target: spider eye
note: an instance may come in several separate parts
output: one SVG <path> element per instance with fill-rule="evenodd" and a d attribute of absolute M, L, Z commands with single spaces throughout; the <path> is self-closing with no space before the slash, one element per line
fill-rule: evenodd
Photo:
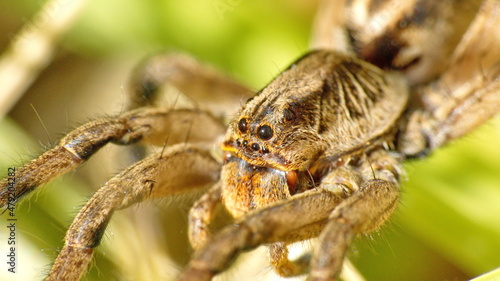
<path fill-rule="evenodd" d="M 262 140 L 268 140 L 273 137 L 273 132 L 272 128 L 268 125 L 263 125 L 258 128 L 257 133 L 258 137 Z"/>
<path fill-rule="evenodd" d="M 255 151 L 261 150 L 260 149 L 260 148 L 259 144 L 255 143 L 254 142 L 251 146 L 251 149 Z"/>
<path fill-rule="evenodd" d="M 246 118 L 242 118 L 238 123 L 238 128 L 241 133 L 246 133 L 248 129 L 248 124 Z"/>
<path fill-rule="evenodd" d="M 295 119 L 296 117 L 295 113 L 291 110 L 287 108 L 283 110 L 285 111 L 283 112 L 285 121 L 288 121 L 289 122 Z"/>

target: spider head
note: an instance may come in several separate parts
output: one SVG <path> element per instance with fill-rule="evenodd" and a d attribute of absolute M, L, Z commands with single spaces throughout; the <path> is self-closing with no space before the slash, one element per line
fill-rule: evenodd
<path fill-rule="evenodd" d="M 331 56 L 335 53 L 319 51 L 311 53 L 300 59 L 247 102 L 238 115 L 230 124 L 223 145 L 223 150 L 255 166 L 263 166 L 285 171 L 305 171 L 325 149 L 326 145 L 320 134 L 321 103 L 324 98 L 326 72 L 321 67 L 324 61 L 324 56 Z"/>

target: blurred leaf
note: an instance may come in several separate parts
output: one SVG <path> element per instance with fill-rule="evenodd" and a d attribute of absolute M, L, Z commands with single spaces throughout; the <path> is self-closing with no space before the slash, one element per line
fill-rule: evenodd
<path fill-rule="evenodd" d="M 412 163 L 407 166 L 412 170 L 409 175 L 410 180 L 404 185 L 401 212 L 401 223 L 410 229 L 416 235 L 440 251 L 456 264 L 465 270 L 470 274 L 475 275 L 491 270 L 500 265 L 500 221 L 498 216 L 500 209 L 498 202 L 500 195 L 500 175 L 497 170 L 500 165 L 500 147 L 496 145 L 499 141 L 500 119 L 497 118 L 479 130 L 459 141 L 436 151 L 430 158 Z"/>

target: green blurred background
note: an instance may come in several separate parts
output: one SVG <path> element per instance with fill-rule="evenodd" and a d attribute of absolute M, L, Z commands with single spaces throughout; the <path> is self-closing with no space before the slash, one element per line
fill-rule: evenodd
<path fill-rule="evenodd" d="M 74 25 L 59 44 L 55 57 L 5 119 L 0 121 L 0 174 L 4 175 L 8 167 L 17 166 L 54 144 L 62 135 L 78 125 L 96 117 L 119 113 L 123 109 L 129 76 L 133 68 L 147 55 L 167 50 L 186 52 L 212 65 L 255 89 L 261 88 L 292 61 L 306 51 L 317 1 L 293 0 L 262 1 L 206 0 L 174 1 L 161 0 L 123 1 L 89 1 Z M 464 138 L 434 153 L 427 159 L 407 163 L 407 178 L 404 182 L 400 207 L 387 226 L 378 232 L 358 238 L 349 255 L 367 280 L 466 280 L 500 266 L 500 120 L 496 119 Z M 186 261 L 191 252 L 185 238 L 186 213 L 194 198 L 185 197 L 144 204 L 116 213 L 89 273 L 87 280 L 171 280 Z M 19 273 L 12 279 L 3 261 L 6 249 L 6 215 L 0 216 L 0 280 L 25 280 L 41 279 L 56 254 L 68 225 L 89 196 L 108 179 L 130 163 L 123 147 L 106 147 L 79 170 L 56 180 L 17 206 Z M 1 1 L 0 6 L 0 47 L 4 51 L 14 35 L 42 6 L 42 1 Z M 245 256 L 236 268 L 224 280 L 274 280 L 265 258 L 265 252 L 258 251 Z M 48 132 L 44 130 L 33 109 L 38 112 Z M 70 0 L 59 0 L 61 5 Z"/>

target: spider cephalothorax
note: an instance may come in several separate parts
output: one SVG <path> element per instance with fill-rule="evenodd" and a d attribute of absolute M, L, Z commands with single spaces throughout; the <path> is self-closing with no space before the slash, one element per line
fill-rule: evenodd
<path fill-rule="evenodd" d="M 407 92 L 405 84 L 371 65 L 340 53 L 328 51 L 316 51 L 308 54 L 293 64 L 244 106 L 237 119 L 230 124 L 224 143 L 224 150 L 234 151 L 239 157 L 253 165 L 271 167 L 285 171 L 305 171 L 321 156 L 338 157 L 362 148 L 366 143 L 382 137 L 397 120 L 406 106 Z"/>

